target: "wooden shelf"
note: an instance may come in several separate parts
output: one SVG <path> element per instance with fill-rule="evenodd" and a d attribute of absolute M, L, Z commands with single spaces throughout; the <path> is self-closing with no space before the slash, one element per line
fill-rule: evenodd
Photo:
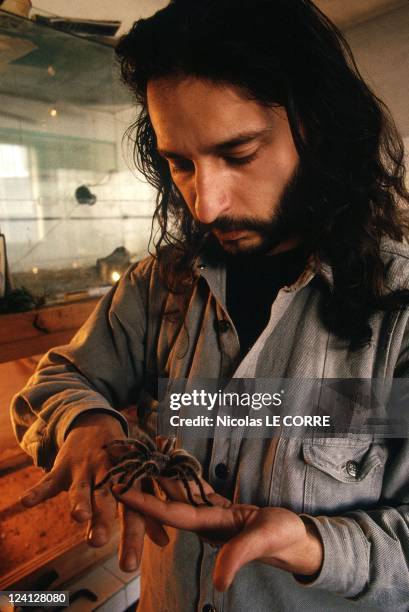
<path fill-rule="evenodd" d="M 68 343 L 94 309 L 98 301 L 96 298 L 82 301 L 34 310 L 21 313 L 0 315 L 0 363 L 16 360 L 45 352 L 54 346 Z"/>

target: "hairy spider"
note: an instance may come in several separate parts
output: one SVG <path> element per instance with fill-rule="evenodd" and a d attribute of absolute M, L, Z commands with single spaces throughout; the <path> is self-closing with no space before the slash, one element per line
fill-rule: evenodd
<path fill-rule="evenodd" d="M 111 461 L 114 465 L 94 487 L 96 489 L 100 488 L 115 476 L 119 474 L 118 483 L 124 484 L 123 492 L 128 491 L 136 481 L 143 478 L 150 478 L 154 480 L 163 477 L 182 481 L 188 499 L 191 504 L 197 506 L 197 502 L 194 500 L 190 486 L 192 480 L 197 486 L 204 504 L 212 505 L 205 492 L 200 478 L 202 474 L 201 466 L 198 460 L 184 449 L 175 449 L 175 438 L 167 438 L 158 445 L 144 432 L 139 429 L 138 438 L 118 439 L 103 446 L 107 451 Z"/>

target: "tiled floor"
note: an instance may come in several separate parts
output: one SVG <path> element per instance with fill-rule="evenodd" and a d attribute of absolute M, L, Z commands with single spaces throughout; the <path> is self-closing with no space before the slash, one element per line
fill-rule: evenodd
<path fill-rule="evenodd" d="M 92 570 L 90 573 L 73 583 L 62 587 L 62 590 L 69 590 L 72 604 L 66 610 L 72 612 L 128 612 L 134 612 L 140 591 L 140 578 L 138 572 L 132 573 L 126 573 L 121 571 L 118 565 L 117 557 L 115 556 L 96 569 Z M 97 597 L 96 601 L 87 596 L 87 591 Z M 84 593 L 75 600 L 75 594 L 81 591 Z"/>

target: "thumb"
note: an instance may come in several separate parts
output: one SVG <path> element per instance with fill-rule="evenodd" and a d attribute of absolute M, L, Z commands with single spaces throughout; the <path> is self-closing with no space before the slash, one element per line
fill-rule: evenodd
<path fill-rule="evenodd" d="M 213 573 L 213 581 L 216 589 L 222 592 L 228 589 L 232 583 L 238 571 L 246 564 L 258 558 L 265 556 L 265 552 L 267 548 L 265 534 L 249 528 L 230 539 L 227 543 L 223 545 L 217 557 Z"/>

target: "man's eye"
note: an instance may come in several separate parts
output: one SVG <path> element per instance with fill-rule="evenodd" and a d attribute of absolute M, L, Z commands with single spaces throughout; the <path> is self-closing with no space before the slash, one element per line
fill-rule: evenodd
<path fill-rule="evenodd" d="M 169 166 L 172 173 L 184 172 L 188 172 L 192 170 L 194 166 L 193 167 L 193 163 L 187 160 L 186 161 L 182 160 L 171 160 L 173 161 L 169 161 Z"/>
<path fill-rule="evenodd" d="M 226 156 L 225 159 L 230 165 L 237 166 L 243 166 L 249 164 L 256 159 L 257 155 L 257 151 L 247 156 L 239 157 Z"/>

